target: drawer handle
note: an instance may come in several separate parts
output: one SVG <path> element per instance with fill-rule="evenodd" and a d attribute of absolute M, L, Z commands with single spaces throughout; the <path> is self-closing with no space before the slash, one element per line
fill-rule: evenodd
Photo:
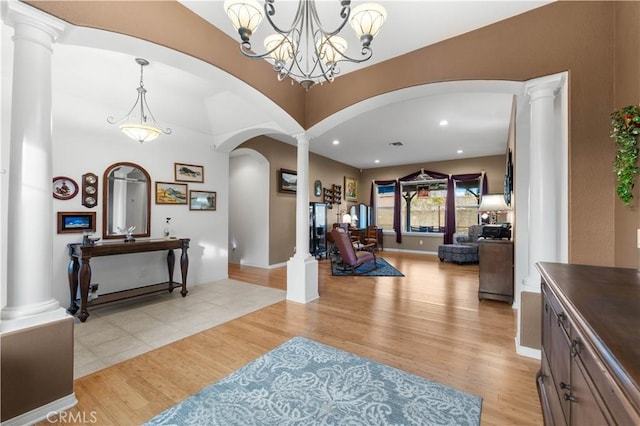
<path fill-rule="evenodd" d="M 563 382 L 560 383 L 560 388 L 562 389 L 571 390 L 571 385 Z"/>
<path fill-rule="evenodd" d="M 565 393 L 564 395 L 564 399 L 565 401 L 574 402 L 576 401 L 576 398 L 573 396 Z"/>
<path fill-rule="evenodd" d="M 579 353 L 580 352 L 581 344 L 579 340 L 575 339 L 573 339 L 571 344 L 570 353 L 572 357 L 576 357 Z"/>

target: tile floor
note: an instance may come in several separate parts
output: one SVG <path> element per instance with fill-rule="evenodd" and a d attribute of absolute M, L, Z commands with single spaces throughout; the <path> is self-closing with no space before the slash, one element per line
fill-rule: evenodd
<path fill-rule="evenodd" d="M 278 302 L 284 300 L 286 295 L 286 291 L 246 283 L 230 279 L 224 279 L 216 282 L 190 287 L 188 294 L 184 299 L 177 290 L 172 293 L 161 293 L 104 305 L 89 309 L 90 316 L 84 324 L 77 320 L 74 329 L 75 350 L 74 378 L 78 378 L 130 358 Z"/>

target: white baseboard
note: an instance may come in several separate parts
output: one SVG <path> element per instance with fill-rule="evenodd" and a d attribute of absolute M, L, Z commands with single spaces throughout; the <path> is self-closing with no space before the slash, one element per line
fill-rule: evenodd
<path fill-rule="evenodd" d="M 517 335 L 514 339 L 516 352 L 520 355 L 539 360 L 541 360 L 541 350 L 539 349 L 535 349 L 523 346 L 520 345 Z"/>
<path fill-rule="evenodd" d="M 2 422 L 0 426 L 19 426 L 30 425 L 44 420 L 57 419 L 58 414 L 77 405 L 78 402 L 75 396 L 75 392 L 66 396 L 23 414 Z"/>

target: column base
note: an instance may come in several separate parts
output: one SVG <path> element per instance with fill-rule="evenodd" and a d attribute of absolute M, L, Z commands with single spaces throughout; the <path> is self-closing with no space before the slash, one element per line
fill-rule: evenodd
<path fill-rule="evenodd" d="M 8 320 L 16 320 L 50 313 L 56 311 L 60 306 L 59 302 L 55 299 L 51 299 L 44 302 L 34 304 L 15 306 L 6 306 L 2 308 L 1 317 L 3 321 Z"/>
<path fill-rule="evenodd" d="M 312 257 L 300 258 L 293 256 L 287 263 L 287 294 L 286 299 L 290 301 L 301 303 L 307 303 L 319 298 L 318 289 L 318 263 L 316 259 Z"/>
<path fill-rule="evenodd" d="M 17 311 L 12 311 L 3 309 L 2 314 L 2 321 L 0 321 L 0 332 L 4 333 L 19 330 L 26 328 L 37 326 L 70 317 L 70 316 L 63 307 L 59 307 L 59 303 L 55 300 L 55 307 L 45 312 L 41 312 L 36 314 L 26 315 L 15 317 L 8 316 L 5 320 L 5 312 L 16 313 Z"/>
<path fill-rule="evenodd" d="M 3 390 L 11 390 L 1 394 L 2 411 L 0 417 L 1 424 L 31 424 L 45 419 L 50 413 L 67 409 L 76 404 L 73 385 L 74 373 L 74 319 L 61 308 L 64 319 L 45 320 L 40 317 L 51 316 L 51 314 L 37 316 L 40 321 L 36 324 L 9 331 L 0 333 L 1 362 L 0 367 L 2 369 L 1 384 Z M 24 323 L 23 319 L 15 320 Z"/>

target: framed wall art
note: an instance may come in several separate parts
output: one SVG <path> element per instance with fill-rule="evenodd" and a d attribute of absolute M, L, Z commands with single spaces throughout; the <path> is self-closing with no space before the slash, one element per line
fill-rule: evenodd
<path fill-rule="evenodd" d="M 283 169 L 279 169 L 279 186 L 278 188 L 279 192 L 291 193 L 295 193 L 297 189 L 297 172 L 289 170 Z"/>
<path fill-rule="evenodd" d="M 180 182 L 189 182 L 204 183 L 204 171 L 203 166 L 187 164 L 179 163 L 174 163 L 174 171 L 175 181 Z"/>
<path fill-rule="evenodd" d="M 187 204 L 188 187 L 187 184 L 166 182 L 156 182 L 156 204 Z"/>
<path fill-rule="evenodd" d="M 95 232 L 96 228 L 96 212 L 57 212 L 57 234 L 70 233 L 80 233 L 87 231 Z"/>
<path fill-rule="evenodd" d="M 350 177 L 344 176 L 344 199 L 347 201 L 357 201 L 358 197 L 357 179 Z"/>
<path fill-rule="evenodd" d="M 64 200 L 72 199 L 78 192 L 78 185 L 73 179 L 63 176 L 53 177 L 53 182 L 52 191 L 54 198 Z"/>
<path fill-rule="evenodd" d="M 191 190 L 190 193 L 190 199 L 189 208 L 190 210 L 209 211 L 216 211 L 216 192 L 211 191 Z"/>

